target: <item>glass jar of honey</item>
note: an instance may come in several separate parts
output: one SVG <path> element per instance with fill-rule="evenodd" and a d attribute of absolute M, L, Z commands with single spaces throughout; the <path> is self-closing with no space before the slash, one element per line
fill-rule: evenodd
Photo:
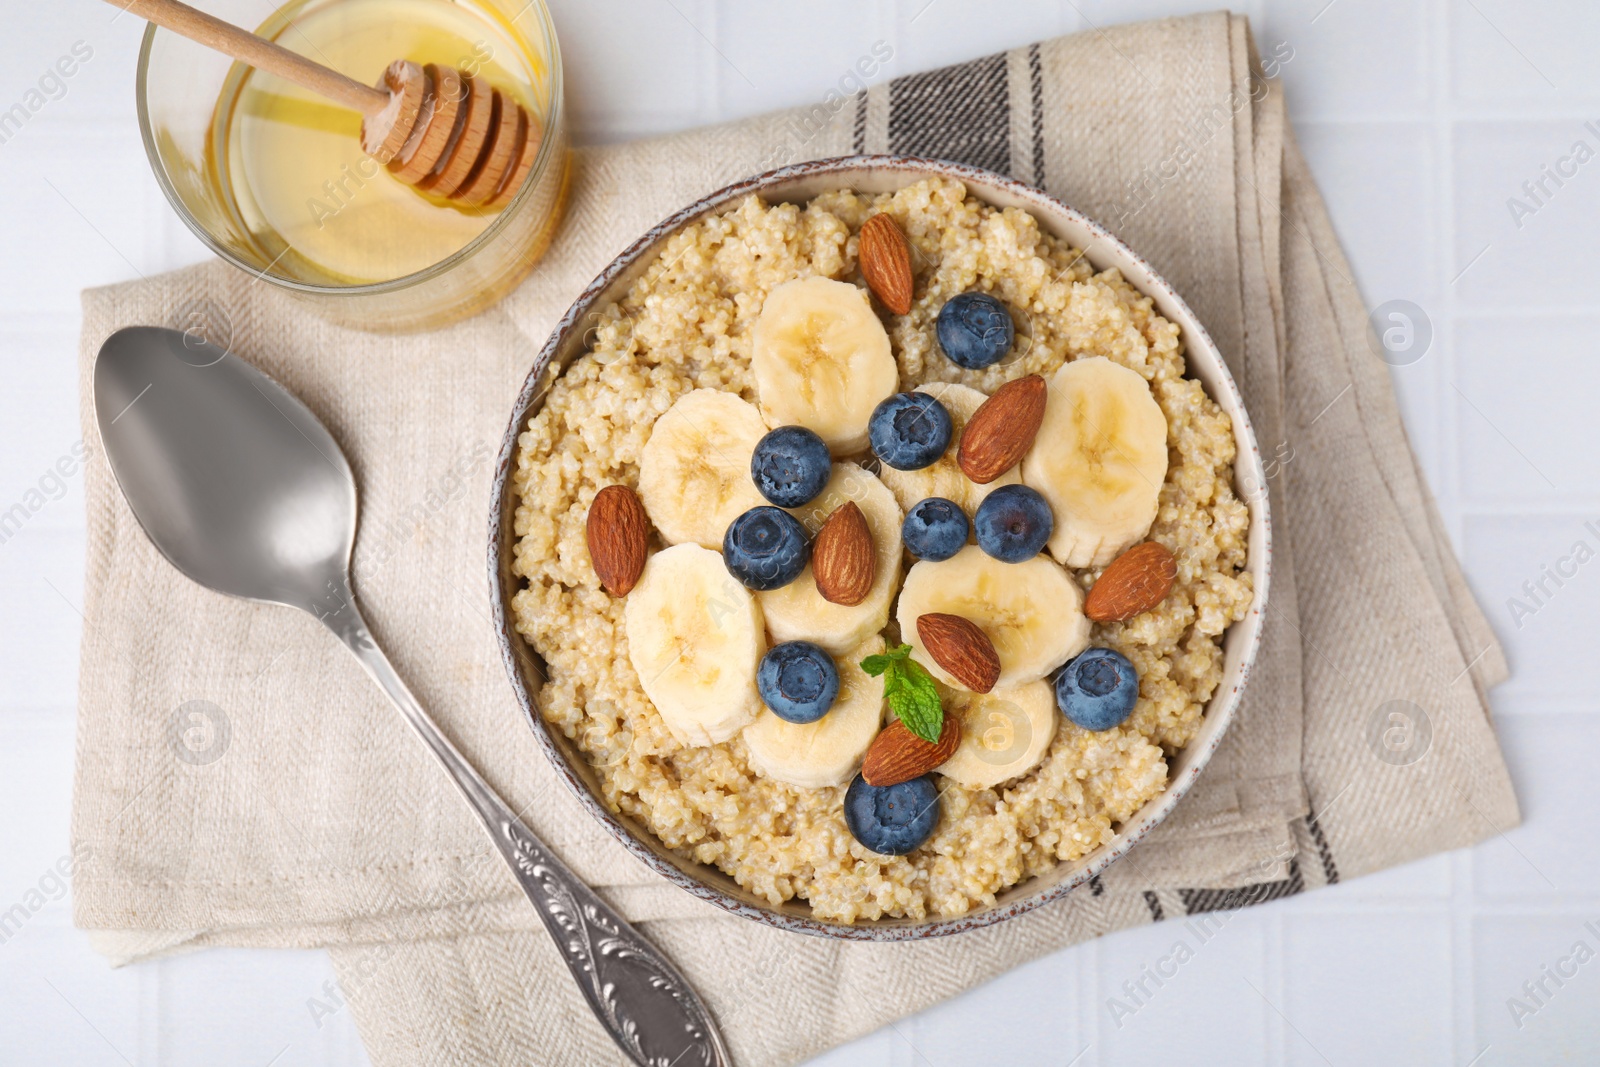
<path fill-rule="evenodd" d="M 368 330 L 405 331 L 436 327 L 485 309 L 519 284 L 547 248 L 565 197 L 569 152 L 563 109 L 560 53 L 548 11 L 541 0 L 291 0 L 258 27 L 248 25 L 256 5 L 245 0 L 210 0 L 206 10 L 364 83 L 376 85 L 392 61 L 446 65 L 484 79 L 526 109 L 539 126 L 540 146 L 520 190 L 500 207 L 466 205 L 426 193 L 399 180 L 360 148 L 361 115 L 153 25 L 146 31 L 138 62 L 137 101 L 144 142 L 160 186 L 187 225 L 222 259 L 310 301 L 318 313 L 338 323 Z"/>

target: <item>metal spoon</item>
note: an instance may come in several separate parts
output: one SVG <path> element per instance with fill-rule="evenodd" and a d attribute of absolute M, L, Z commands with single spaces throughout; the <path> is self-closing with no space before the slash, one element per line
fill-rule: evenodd
<path fill-rule="evenodd" d="M 316 616 L 346 645 L 438 758 L 482 822 L 537 910 L 602 1024 L 625 1053 L 641 1067 L 723 1067 L 730 1062 L 712 1017 L 675 967 L 566 867 L 516 816 L 433 723 L 375 643 L 353 597 L 348 570 L 356 527 L 357 497 L 351 470 L 336 442 L 308 408 L 275 381 L 229 352 L 195 337 L 163 328 L 132 327 L 111 335 L 98 352 L 93 385 L 99 430 L 112 471 L 139 523 L 168 561 L 196 582 L 224 594 L 299 608 Z"/>

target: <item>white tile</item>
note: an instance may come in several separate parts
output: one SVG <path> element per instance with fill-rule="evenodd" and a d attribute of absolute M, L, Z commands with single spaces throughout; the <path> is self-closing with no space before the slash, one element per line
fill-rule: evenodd
<path fill-rule="evenodd" d="M 1458 124 L 1454 137 L 1454 172 L 1455 258 L 1451 267 L 1456 297 L 1468 308 L 1514 311 L 1543 308 L 1592 307 L 1600 278 L 1600 259 L 1591 254 L 1600 238 L 1600 137 L 1575 118 L 1562 121 L 1475 122 Z M 1594 156 L 1581 166 L 1576 163 L 1574 146 L 1582 141 Z M 1545 167 L 1566 169 L 1571 177 L 1548 177 Z"/>
<path fill-rule="evenodd" d="M 1509 0 L 1473 0 L 1469 3 L 1449 3 L 1451 68 L 1456 99 L 1476 105 L 1515 102 L 1527 104 L 1568 104 L 1578 98 L 1600 96 L 1600 73 L 1593 64 L 1592 48 L 1600 32 L 1600 9 L 1585 3 L 1530 4 Z"/>
<path fill-rule="evenodd" d="M 704 5 L 688 0 L 643 5 L 622 0 L 549 0 L 566 74 L 566 92 L 575 138 L 585 144 L 614 129 L 638 135 L 663 133 L 710 120 L 710 61 L 720 61 L 691 23 L 702 14 Z"/>
<path fill-rule="evenodd" d="M 275 1067 L 307 1067 L 348 1062 L 343 1052 L 349 1028 L 353 1026 L 348 1009 L 325 1015 L 317 1005 L 334 1005 L 330 992 L 335 974 L 325 952 L 218 949 L 156 961 L 160 986 L 159 1062 L 165 1067 L 209 1067 L 221 1063 L 269 1063 L 276 1055 Z"/>
<path fill-rule="evenodd" d="M 1267 981 L 1264 960 L 1267 914 L 1257 907 L 1231 912 L 1218 912 L 1111 934 L 1099 942 L 1098 991 L 1085 990 L 1097 1006 L 1098 1038 L 1095 1051 L 1100 1063 L 1192 1062 L 1195 1049 L 1228 1049 L 1228 1063 L 1243 1065 L 1267 1062 L 1266 1033 L 1274 992 Z"/>
<path fill-rule="evenodd" d="M 148 255 L 150 205 L 146 196 L 153 179 L 136 129 L 97 126 L 67 129 L 28 129 L 0 149 L 0 202 L 5 205 L 6 246 L 26 261 L 26 268 L 8 272 L 6 285 L 0 287 L 0 315 L 34 316 L 45 314 L 77 316 L 81 288 L 137 278 L 154 270 Z"/>
<path fill-rule="evenodd" d="M 146 272 L 165 272 L 214 259 L 211 252 L 180 218 L 154 184 L 154 178 L 150 176 L 145 194 L 151 218 Z"/>
<path fill-rule="evenodd" d="M 917 1061 L 941 1067 L 993 1062 L 1023 1065 L 1050 1062 L 1039 1054 L 1041 1049 L 1053 1049 L 1060 1063 L 1066 1062 L 1089 1042 L 1078 1030 L 1075 1013 L 1069 1007 L 1079 1001 L 1078 961 L 1070 950 L 1037 960 L 933 1009 L 896 1024 L 900 1037 L 917 1052 Z"/>
<path fill-rule="evenodd" d="M 4 1051 L 0 1055 L 8 1065 L 32 1067 L 123 1067 L 130 1063 L 147 1064 L 140 1055 L 138 1007 L 143 976 L 137 968 L 113 969 L 89 948 L 85 936 L 78 930 L 34 922 L 0 947 L 0 1018 L 4 1019 Z"/>
<path fill-rule="evenodd" d="M 55 438 L 55 433 L 77 429 L 73 421 L 59 420 L 49 433 L 31 437 L 0 461 L 0 547 L 4 547 L 22 529 L 82 532 L 84 524 L 83 474 L 89 446 L 81 436 Z"/>
<path fill-rule="evenodd" d="M 1369 307 L 1398 298 L 1435 310 L 1439 295 L 1434 283 L 1437 164 L 1428 126 L 1418 123 L 1309 122 L 1296 126 L 1296 133 L 1326 203 L 1340 243 L 1354 270 L 1354 279 Z"/>
<path fill-rule="evenodd" d="M 13 724 L 0 719 L 0 743 L 6 754 L 7 772 L 0 775 L 0 811 L 26 814 L 26 818 L 10 818 L 0 825 L 0 914 L 26 899 L 26 908 L 33 915 L 48 911 L 61 920 L 67 913 L 62 874 L 70 875 L 76 866 L 69 837 L 70 796 L 73 758 L 73 734 L 70 719 L 64 718 L 54 723 Z"/>
<path fill-rule="evenodd" d="M 1432 70 L 1426 33 L 1429 28 L 1428 4 L 1394 3 L 1383 0 L 1309 0 L 1299 3 L 1266 5 L 1264 16 L 1253 25 L 1262 55 L 1278 54 L 1290 113 L 1293 118 L 1362 116 L 1384 119 L 1421 116 L 1431 101 Z"/>
<path fill-rule="evenodd" d="M 1280 1007 L 1304 1038 L 1286 1042 L 1289 1063 L 1295 1065 L 1355 1064 L 1404 1065 L 1448 1062 L 1451 1051 L 1451 998 L 1450 921 L 1443 909 L 1435 914 L 1376 914 L 1285 917 L 1283 934 L 1284 1002 Z"/>
<path fill-rule="evenodd" d="M 1455 328 L 1457 433 L 1462 487 L 1469 499 L 1515 502 L 1600 498 L 1600 468 L 1592 459 L 1600 450 L 1600 422 L 1593 417 L 1593 398 L 1600 393 L 1600 361 L 1573 357 L 1592 348 L 1600 318 L 1548 317 L 1520 318 L 1460 319 Z"/>
<path fill-rule="evenodd" d="M 1166 17 L 1180 17 L 1217 11 L 1215 6 L 1207 6 L 1204 0 L 1077 0 L 1068 7 L 1080 13 L 1083 24 L 1080 29 L 1091 30 L 1112 25 L 1136 22 Z M 1235 10 L 1243 12 L 1245 5 L 1234 5 Z"/>
<path fill-rule="evenodd" d="M 1600 852 L 1574 839 L 1574 822 L 1600 809 L 1600 780 L 1592 772 L 1593 754 L 1600 743 L 1600 715 L 1504 715 L 1496 727 L 1517 792 L 1524 823 L 1482 844 L 1474 853 L 1474 886 L 1479 897 L 1513 906 L 1542 898 L 1595 900 L 1600 886 Z M 1599 967 L 1594 977 L 1600 985 Z"/>
<path fill-rule="evenodd" d="M 838 1047 L 813 1059 L 806 1061 L 804 1067 L 877 1067 L 890 1067 L 896 1062 L 895 1049 L 896 1042 L 903 1043 L 891 1029 L 884 1028 L 860 1039 Z"/>
<path fill-rule="evenodd" d="M 11 21 L 0 47 L 0 111 L 23 99 L 28 90 L 38 90 L 45 103 L 28 123 L 60 123 L 88 117 L 134 121 L 133 62 L 146 22 L 96 0 L 65 0 L 31 9 L 28 18 Z"/>
<path fill-rule="evenodd" d="M 31 517 L 29 526 L 0 545 L 0 602 L 29 622 L 7 627 L 0 643 L 0 712 L 68 710 L 76 705 L 78 640 L 81 630 L 84 534 L 32 525 L 42 514 Z M 66 506 L 64 500 L 49 506 Z"/>
<path fill-rule="evenodd" d="M 721 105 L 726 112 L 742 114 L 846 98 L 863 87 L 909 71 L 896 57 L 893 22 L 882 10 L 885 5 L 859 0 L 789 0 L 777 4 L 770 1 L 761 5 L 719 4 L 715 24 L 717 46 L 740 72 L 721 80 Z M 773 33 L 773 17 L 786 19 L 785 33 Z"/>
<path fill-rule="evenodd" d="M 1072 32 L 1079 26 L 1072 4 L 1063 0 L 1014 0 L 1000 5 L 979 0 L 894 0 L 896 45 L 895 75 L 920 72 L 989 55 Z M 1089 6 L 1080 2 L 1076 7 L 1087 12 Z"/>
<path fill-rule="evenodd" d="M 38 523 L 80 525 L 83 508 L 81 492 L 82 464 L 75 459 L 74 448 L 82 444 L 77 405 L 77 332 L 67 329 L 10 331 L 0 328 L 0 358 L 6 365 L 6 387 L 0 391 L 0 424 L 7 427 L 6 446 L 0 450 L 0 516 L 33 489 L 53 505 L 47 511 L 41 506 Z"/>
<path fill-rule="evenodd" d="M 1600 920 L 1600 908 L 1583 913 L 1534 917 L 1483 917 L 1476 922 L 1473 933 L 1474 1002 L 1477 1044 L 1490 1047 L 1481 1062 L 1485 1067 L 1508 1065 L 1593 1062 L 1595 1019 L 1600 1016 Z M 1587 962 L 1579 963 L 1574 956 L 1587 955 Z M 1565 970 L 1571 977 L 1551 976 Z"/>
<path fill-rule="evenodd" d="M 1344 913 L 1353 907 L 1436 900 L 1448 897 L 1453 889 L 1449 857 L 1442 855 L 1427 858 L 1352 879 L 1348 878 L 1319 890 L 1287 899 L 1280 906 L 1286 911 L 1305 914 Z M 1310 857 L 1305 862 L 1316 863 L 1315 857 Z"/>
<path fill-rule="evenodd" d="M 1492 693 L 1493 706 L 1506 711 L 1545 710 L 1558 703 L 1598 711 L 1596 694 L 1600 694 L 1600 658 L 1593 653 L 1594 621 L 1600 617 L 1600 535 L 1586 527 L 1591 522 L 1600 529 L 1600 510 L 1592 513 L 1562 513 L 1546 515 L 1469 515 L 1464 518 L 1462 557 L 1468 579 L 1508 656 L 1512 677 Z M 1595 557 L 1578 566 L 1579 544 Z M 1561 578 L 1554 569 L 1576 572 L 1572 578 Z"/>

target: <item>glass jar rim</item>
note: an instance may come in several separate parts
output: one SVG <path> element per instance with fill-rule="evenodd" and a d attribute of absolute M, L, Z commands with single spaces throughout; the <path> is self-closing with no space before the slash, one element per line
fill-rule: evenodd
<path fill-rule="evenodd" d="M 556 157 L 565 141 L 554 128 L 563 121 L 563 70 L 558 38 L 545 0 L 530 0 L 520 14 L 533 13 L 548 56 L 548 75 L 551 85 L 550 104 L 542 143 L 520 190 L 484 230 L 450 255 L 420 270 L 386 281 L 344 285 L 307 282 L 272 273 L 270 263 L 265 269 L 247 262 L 217 239 L 189 210 L 172 182 L 158 148 L 147 97 L 149 65 L 158 31 L 182 40 L 181 36 L 161 29 L 154 23 L 147 23 L 142 39 L 136 66 L 136 108 L 143 146 L 160 189 L 181 220 L 216 256 L 257 278 L 299 293 L 341 297 L 390 293 L 404 290 L 444 274 L 494 240 L 530 198 L 550 166 L 560 164 Z"/>

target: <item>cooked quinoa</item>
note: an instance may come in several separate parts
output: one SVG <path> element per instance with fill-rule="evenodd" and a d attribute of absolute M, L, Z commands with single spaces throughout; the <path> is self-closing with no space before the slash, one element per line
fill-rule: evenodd
<path fill-rule="evenodd" d="M 1096 273 L 1078 250 L 1042 231 L 1026 211 L 988 207 L 955 181 L 930 179 L 888 195 L 828 192 L 802 206 L 764 203 L 756 196 L 677 233 L 622 300 L 601 310 L 591 356 L 577 359 L 556 380 L 519 440 L 516 572 L 527 582 L 513 601 L 517 629 L 545 659 L 548 679 L 536 696 L 542 715 L 576 743 L 597 770 L 605 803 L 632 816 L 684 857 L 716 866 L 773 904 L 801 897 L 821 920 L 957 916 L 990 903 L 1001 890 L 1115 839 L 1116 828 L 1164 789 L 1168 757 L 1191 741 L 1222 672 L 1221 634 L 1247 613 L 1253 594 L 1246 566 L 1247 507 L 1231 490 L 1235 446 L 1229 418 L 1185 372 L 1180 333 L 1113 269 Z M 1003 382 L 1083 356 L 1105 356 L 1143 375 L 1168 422 L 1169 466 L 1151 536 L 1175 552 L 1179 575 L 1163 605 L 1125 624 L 1094 625 L 1091 642 L 1126 654 L 1140 673 L 1140 699 L 1130 719 L 1116 729 L 1089 733 L 1064 720 L 1043 762 L 1021 778 L 996 788 L 969 790 L 941 778 L 942 816 L 934 836 L 907 857 L 872 854 L 851 837 L 842 814 L 843 787 L 804 790 L 755 773 L 740 737 L 709 747 L 685 747 L 675 740 L 643 691 L 628 654 L 622 601 L 602 591 L 585 546 L 585 519 L 595 492 L 612 482 L 637 487 L 639 456 L 657 418 L 690 389 L 712 387 L 755 401 L 749 338 L 767 292 L 784 281 L 815 275 L 858 282 L 856 234 L 865 218 L 880 211 L 893 214 L 912 244 L 919 293 L 909 314 L 885 321 L 905 390 L 930 381 L 955 381 L 991 393 Z M 1019 334 L 1014 355 L 986 370 L 965 371 L 939 354 L 933 327 L 945 300 L 973 288 L 993 292 L 1014 311 Z M 1071 572 L 1087 591 L 1099 571 Z"/>

